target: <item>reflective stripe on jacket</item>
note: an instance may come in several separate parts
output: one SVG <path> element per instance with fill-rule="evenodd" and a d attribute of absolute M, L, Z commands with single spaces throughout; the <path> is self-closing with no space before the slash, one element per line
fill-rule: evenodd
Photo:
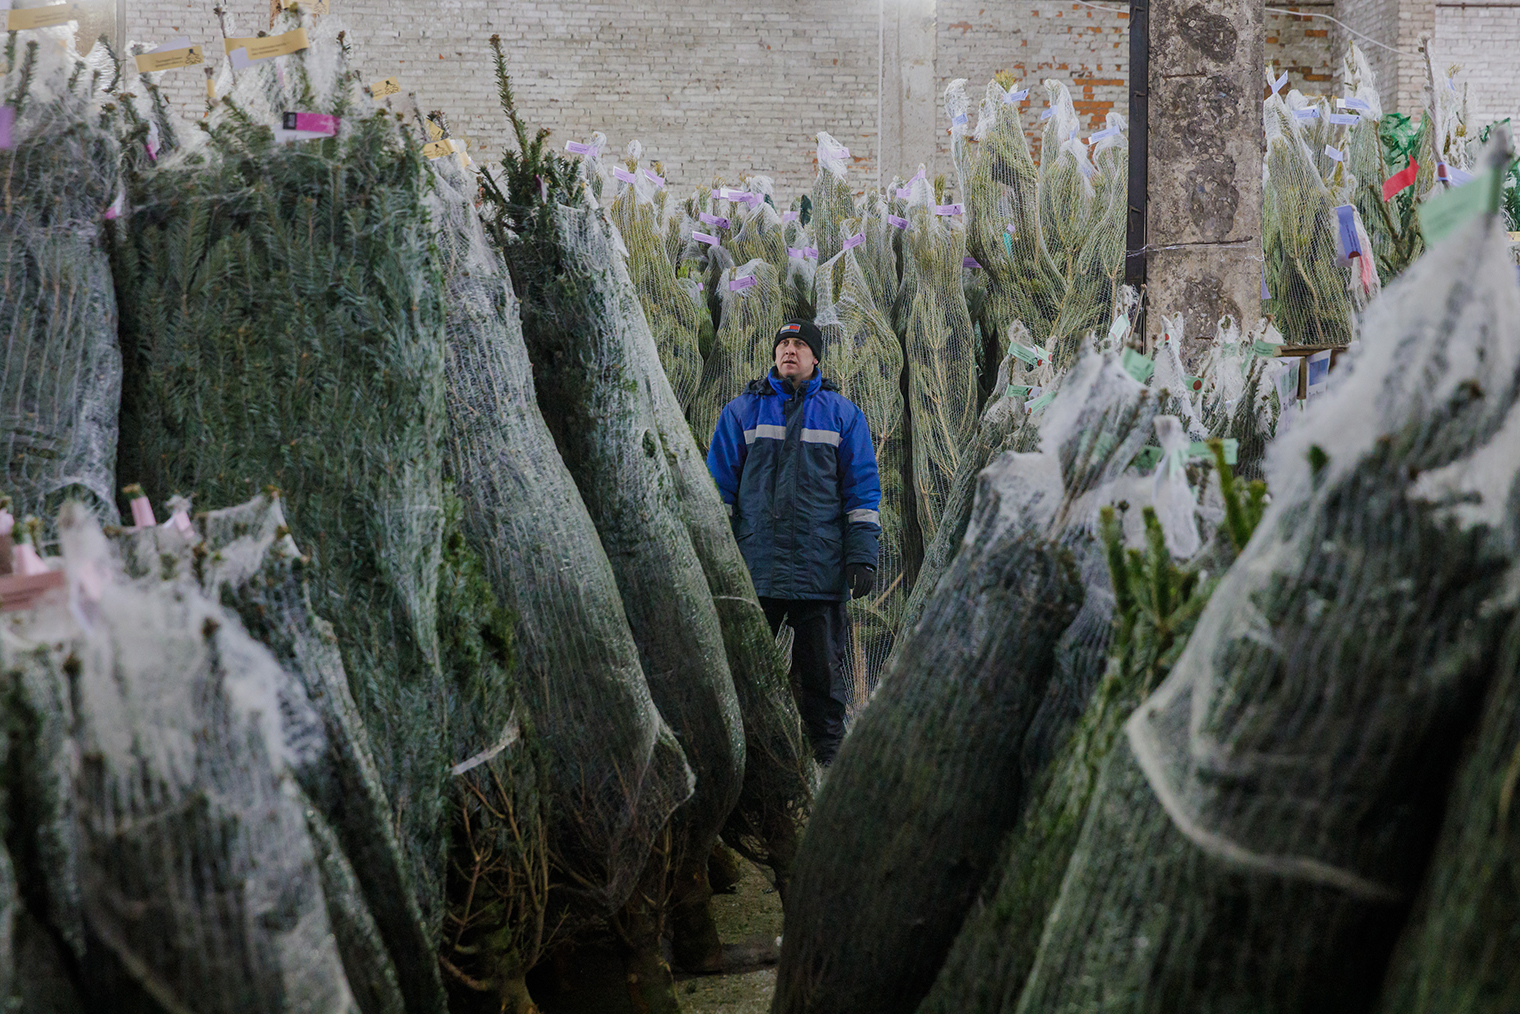
<path fill-rule="evenodd" d="M 863 412 L 817 372 L 796 394 L 773 370 L 724 407 L 708 451 L 708 467 L 732 516 L 735 534 L 759 596 L 782 599 L 847 599 L 844 565 L 851 563 L 877 564 L 879 528 L 880 483 L 871 435 Z"/>

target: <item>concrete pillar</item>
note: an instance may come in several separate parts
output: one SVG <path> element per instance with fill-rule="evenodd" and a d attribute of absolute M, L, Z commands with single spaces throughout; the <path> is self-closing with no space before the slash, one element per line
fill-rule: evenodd
<path fill-rule="evenodd" d="M 1409 114 L 1416 119 L 1425 102 L 1426 67 L 1424 62 L 1422 38 L 1435 34 L 1436 0 L 1336 0 L 1334 15 L 1349 27 L 1400 52 L 1395 52 L 1354 36 L 1337 26 L 1337 65 L 1348 41 L 1356 41 L 1367 57 L 1374 72 L 1384 110 Z"/>
<path fill-rule="evenodd" d="M 931 180 L 935 174 L 937 96 L 935 70 L 937 14 L 937 0 L 880 0 L 879 156 L 878 169 L 879 183 L 885 187 L 895 175 L 911 176 L 921 163 L 927 166 Z"/>
<path fill-rule="evenodd" d="M 1184 356 L 1197 340 L 1213 338 L 1217 319 L 1228 314 L 1250 326 L 1259 317 L 1262 269 L 1261 218 L 1263 132 L 1264 0 L 1152 0 L 1150 8 L 1148 257 L 1147 262 L 1147 337 L 1154 338 L 1161 332 L 1161 315 L 1186 314 Z"/>

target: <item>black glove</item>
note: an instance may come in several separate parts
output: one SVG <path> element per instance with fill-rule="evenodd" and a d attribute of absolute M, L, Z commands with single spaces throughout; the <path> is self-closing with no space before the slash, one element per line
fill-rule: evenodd
<path fill-rule="evenodd" d="M 851 592 L 852 597 L 857 599 L 867 595 L 874 589 L 876 572 L 874 567 L 866 564 L 852 563 L 846 565 L 845 572 L 847 584 Z"/>

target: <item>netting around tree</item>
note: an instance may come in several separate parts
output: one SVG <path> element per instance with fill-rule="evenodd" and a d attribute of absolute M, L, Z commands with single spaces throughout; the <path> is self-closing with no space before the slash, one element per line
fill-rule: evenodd
<path fill-rule="evenodd" d="M 1091 144 L 1091 154 L 1075 139 L 1062 143 L 1059 160 L 1062 164 L 1051 176 L 1054 181 L 1070 180 L 1073 171 L 1083 179 L 1083 188 L 1091 181 L 1091 214 L 1074 250 L 1067 245 L 1069 260 L 1057 314 L 1045 346 L 1056 369 L 1064 369 L 1074 361 L 1086 337 L 1110 324 L 1122 275 L 1128 206 L 1127 195 L 1128 148 L 1121 116 L 1109 112 L 1105 130 L 1113 132 Z M 1085 189 L 1078 201 L 1087 201 Z"/>
<path fill-rule="evenodd" d="M 916 524 L 925 545 L 933 541 L 960 461 L 976 428 L 979 397 L 977 374 L 979 351 L 960 281 L 965 251 L 965 224 L 949 205 L 938 205 L 927 179 L 914 181 L 907 216 L 911 224 L 904 245 L 903 283 L 898 298 L 898 320 L 905 351 L 911 470 Z"/>
<path fill-rule="evenodd" d="M 722 274 L 722 310 L 712 349 L 704 361 L 702 378 L 697 393 L 688 410 L 693 435 L 704 452 L 711 441 L 723 408 L 751 382 L 765 376 L 774 365 L 774 338 L 785 318 L 787 302 L 775 269 L 766 261 L 755 259 Z"/>
<path fill-rule="evenodd" d="M 503 250 L 522 294 L 523 337 L 534 366 L 539 406 L 606 549 L 653 700 L 677 737 L 695 778 L 694 794 L 672 814 L 671 885 L 677 961 L 686 966 L 712 961 L 722 953 L 707 913 L 706 861 L 741 789 L 744 763 L 743 729 L 719 620 L 703 569 L 684 526 L 655 418 L 650 386 L 663 378 L 656 358 L 647 362 L 647 327 L 633 287 L 628 283 L 604 213 L 584 206 L 550 203 L 534 217 L 532 228 Z M 644 958 L 655 959 L 665 898 L 643 899 L 636 893 L 634 906 L 651 901 L 653 923 L 629 931 Z"/>
<path fill-rule="evenodd" d="M 334 625 L 351 688 L 366 725 L 424 918 L 435 933 L 442 917 L 443 767 L 432 760 L 443 750 L 446 696 L 440 668 L 436 592 L 441 548 L 444 345 L 442 281 L 429 244 L 427 183 L 420 146 L 384 111 L 371 112 L 347 71 L 335 24 L 308 26 L 312 48 L 246 69 L 207 120 L 203 140 L 128 176 L 132 210 L 114 236 L 113 263 L 121 304 L 125 375 L 118 472 L 138 480 L 155 500 L 180 492 L 210 504 L 242 502 L 270 483 L 282 490 L 289 524 L 303 550 L 313 556 L 312 605 Z M 280 110 L 293 107 L 338 116 L 337 137 L 293 145 L 273 141 Z M 282 23 L 294 29 L 301 21 L 287 12 Z"/>
<path fill-rule="evenodd" d="M 1434 841 L 1451 772 L 1494 668 L 1498 640 L 1514 612 L 1499 599 L 1513 557 L 1506 538 L 1517 470 L 1511 434 L 1520 386 L 1520 302 L 1492 220 L 1473 223 L 1411 269 L 1369 312 L 1369 345 L 1348 377 L 1309 410 L 1305 423 L 1279 438 L 1268 472 L 1275 496 L 1255 536 L 1215 592 L 1171 675 L 1132 718 L 1105 766 L 1018 1010 L 1170 1011 L 1182 1008 L 1324 1011 L 1367 1008 Z"/>
<path fill-rule="evenodd" d="M 818 254 L 819 265 L 829 260 L 840 252 L 842 240 L 839 231 L 844 220 L 857 216 L 855 197 L 846 180 L 848 150 L 825 131 L 817 134 L 817 173 L 811 194 L 811 217 L 809 223 Z"/>
<path fill-rule="evenodd" d="M 1266 263 L 1266 287 L 1271 296 L 1264 304 L 1291 345 L 1344 346 L 1353 338 L 1353 308 L 1348 290 L 1350 270 L 1340 265 L 1336 242 L 1336 205 L 1316 163 L 1303 123 L 1322 119 L 1321 110 L 1309 105 L 1294 91 L 1287 102 L 1275 94 L 1264 102 L 1266 149 L 1262 226 Z M 1316 117 L 1300 118 L 1294 111 L 1315 111 Z"/>
<path fill-rule="evenodd" d="M 1049 103 L 1042 133 L 1038 183 L 1038 193 L 1041 234 L 1050 257 L 1063 278 L 1070 279 L 1075 275 L 1077 261 L 1097 212 L 1095 194 L 1090 178 L 1091 167 L 1081 146 L 1067 147 L 1076 137 L 1081 125 L 1066 85 L 1052 79 L 1043 81 Z"/>
<path fill-rule="evenodd" d="M 1111 357 L 1092 356 L 1079 365 L 1048 410 L 1041 452 L 1004 454 L 981 473 L 975 510 L 963 544 L 915 627 L 906 631 L 877 694 L 840 750 L 808 828 L 787 915 L 774 1009 L 780 1014 L 912 1011 L 928 988 L 973 898 L 995 864 L 1001 842 L 1020 814 L 1026 787 L 1016 758 L 1055 673 L 1058 642 L 1082 607 L 1085 583 L 1069 540 L 1081 537 L 1108 491 L 1145 439 L 1156 403 Z"/>
<path fill-rule="evenodd" d="M 863 410 L 872 438 L 881 484 L 879 552 L 875 586 L 869 596 L 849 601 L 853 711 L 862 709 L 879 680 L 898 630 L 908 590 L 907 563 L 904 557 L 906 512 L 913 507 L 905 485 L 906 420 L 901 388 L 903 357 L 899 340 L 877 302 L 858 255 L 865 244 L 842 250 L 834 259 L 819 266 L 817 324 L 824 330 L 826 351 L 819 369 L 839 385 L 841 393 Z M 842 227 L 854 236 L 862 221 L 849 218 Z"/>
<path fill-rule="evenodd" d="M 1044 347 L 1057 314 L 1066 282 L 1045 247 L 1041 227 L 1038 182 L 1040 178 L 1024 133 L 1016 97 L 1022 90 L 1005 89 L 994 80 L 988 84 L 977 127 L 978 146 L 963 198 L 967 209 L 967 249 L 987 273 L 988 293 L 983 317 L 1000 337 L 1016 319 L 1022 323 L 1039 347 Z"/>
<path fill-rule="evenodd" d="M 639 153 L 631 152 L 623 170 L 633 175 L 633 184 L 624 181 L 610 211 L 628 251 L 627 267 L 636 287 L 665 372 L 683 410 L 694 396 L 703 364 L 698 348 L 701 325 L 700 309 L 676 277 L 675 267 L 666 252 L 660 214 L 654 199 L 659 190 L 640 164 Z"/>
<path fill-rule="evenodd" d="M 30 768 L 11 789 L 51 818 L 12 833 L 39 836 L 23 852 L 29 864 L 47 857 L 48 867 L 27 869 L 30 900 L 45 899 L 42 919 L 75 951 L 69 968 L 81 995 L 95 1009 L 133 1004 L 146 1008 L 270 1012 L 305 1009 L 357 1012 L 329 922 L 319 870 L 292 772 L 323 750 L 321 723 L 300 685 L 224 610 L 172 570 L 128 580 L 96 522 L 77 504 L 68 504 L 59 524 L 67 596 L 8 618 L 0 642 L 17 712 L 33 718 L 20 732 Z"/>
<path fill-rule="evenodd" d="M 102 221 L 111 215 L 120 190 L 119 147 L 104 118 L 104 89 L 116 85 L 104 47 L 96 47 L 88 62 L 75 53 L 70 30 L 65 26 L 7 35 L 0 100 L 9 123 L 9 144 L 0 150 L 0 174 L 6 181 L 6 199 L 0 210 L 0 332 L 7 336 L 0 354 L 0 448 L 6 487 L 18 516 L 38 515 L 50 525 L 65 498 L 85 498 L 103 518 L 115 519 L 115 448 L 122 367 L 116 339 L 116 300 L 102 238 Z"/>

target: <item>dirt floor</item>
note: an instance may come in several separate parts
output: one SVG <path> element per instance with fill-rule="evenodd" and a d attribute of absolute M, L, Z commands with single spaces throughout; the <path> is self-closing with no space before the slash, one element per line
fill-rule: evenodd
<path fill-rule="evenodd" d="M 683 1014 L 769 1014 L 774 984 L 775 940 L 782 932 L 782 913 L 780 900 L 766 875 L 750 863 L 741 860 L 743 872 L 735 893 L 715 896 L 711 904 L 720 935 L 739 970 L 725 975 L 687 977 L 678 975 L 676 987 Z"/>

